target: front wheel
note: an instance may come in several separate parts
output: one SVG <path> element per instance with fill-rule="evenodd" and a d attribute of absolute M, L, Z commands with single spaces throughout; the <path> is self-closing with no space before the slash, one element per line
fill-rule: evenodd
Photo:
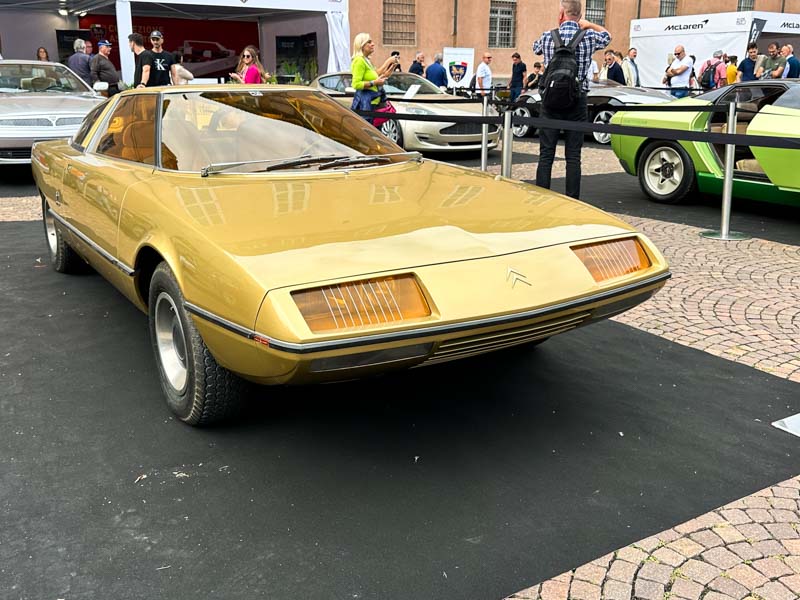
<path fill-rule="evenodd" d="M 241 405 L 246 382 L 218 364 L 204 343 L 192 320 L 184 310 L 184 299 L 173 274 L 167 263 L 161 263 L 156 269 L 151 280 L 149 292 L 149 323 L 151 342 L 159 372 L 162 388 L 169 407 L 180 420 L 191 425 L 206 425 L 221 421 L 237 413 Z"/>
<path fill-rule="evenodd" d="M 389 119 L 382 123 L 379 129 L 383 135 L 387 137 L 396 144 L 401 147 L 403 147 L 403 136 L 399 121 L 393 119 Z"/>
<path fill-rule="evenodd" d="M 535 128 L 530 125 L 520 123 L 512 126 L 512 132 L 515 138 L 523 138 L 535 133 Z M 531 118 L 533 114 L 530 108 L 526 103 L 513 108 L 513 116 L 523 118 Z"/>
<path fill-rule="evenodd" d="M 693 190 L 695 183 L 695 170 L 691 159 L 681 145 L 672 141 L 657 141 L 650 144 L 642 151 L 638 166 L 638 175 L 641 188 L 653 201 L 665 204 L 678 204 Z"/>
<path fill-rule="evenodd" d="M 54 270 L 60 273 L 71 274 L 82 272 L 86 267 L 86 263 L 70 245 L 65 241 L 61 232 L 56 225 L 56 219 L 50 211 L 47 200 L 42 195 L 42 210 L 44 229 L 50 260 L 52 266 Z"/>
<path fill-rule="evenodd" d="M 593 119 L 594 124 L 608 124 L 615 113 L 608 110 L 600 110 Z M 605 145 L 610 144 L 611 138 L 611 133 L 592 132 L 593 137 L 596 142 Z"/>

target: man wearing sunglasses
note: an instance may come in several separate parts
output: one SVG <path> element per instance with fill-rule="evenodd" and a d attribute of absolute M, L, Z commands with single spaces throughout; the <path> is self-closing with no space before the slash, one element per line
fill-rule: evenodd
<path fill-rule="evenodd" d="M 150 35 L 150 39 L 152 46 L 152 51 L 143 56 L 142 69 L 142 80 L 138 87 L 151 87 L 169 85 L 178 80 L 175 70 L 175 62 L 174 57 L 171 53 L 163 51 L 163 36 L 160 31 L 154 30 Z"/>

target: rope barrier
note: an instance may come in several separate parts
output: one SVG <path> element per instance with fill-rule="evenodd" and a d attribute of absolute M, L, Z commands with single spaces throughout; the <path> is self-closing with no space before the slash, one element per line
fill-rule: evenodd
<path fill-rule="evenodd" d="M 512 125 L 522 124 L 540 128 L 591 133 L 595 132 L 681 141 L 693 141 L 706 142 L 714 144 L 748 146 L 800 150 L 800 138 L 747 134 L 703 132 L 624 125 L 594 123 L 552 119 L 537 117 L 521 117 L 513 115 Z M 499 125 L 503 122 L 501 117 L 421 115 L 403 113 L 391 113 L 372 111 L 356 111 L 362 116 L 385 119 L 450 123 L 469 123 Z"/>

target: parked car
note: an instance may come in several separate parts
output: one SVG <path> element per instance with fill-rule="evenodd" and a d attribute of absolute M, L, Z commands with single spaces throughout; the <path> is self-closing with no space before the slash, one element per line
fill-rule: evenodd
<path fill-rule="evenodd" d="M 197 40 L 185 40 L 181 46 L 177 48 L 176 52 L 183 60 L 182 65 L 190 71 L 196 77 L 226 76 L 238 66 L 239 58 L 236 51 L 225 47 L 218 42 Z"/>
<path fill-rule="evenodd" d="M 652 201 L 669 204 L 681 202 L 695 189 L 703 193 L 722 194 L 725 146 L 702 142 L 660 140 L 656 137 L 640 137 L 612 135 L 612 148 L 627 173 L 638 176 L 641 188 Z M 703 107 L 710 105 L 726 106 L 733 101 L 738 105 L 736 133 L 776 136 L 800 136 L 800 83 L 796 80 L 761 80 L 730 85 L 697 96 L 676 101 L 680 105 Z M 797 167 L 797 150 L 746 146 L 736 146 L 733 195 L 744 198 L 800 206 L 800 171 Z M 694 112 L 653 112 L 619 113 L 613 118 L 612 123 L 694 131 L 727 132 L 727 114 L 698 111 Z"/>
<path fill-rule="evenodd" d="M 66 273 L 79 269 L 85 259 L 148 316 L 152 345 L 167 404 L 181 420 L 197 426 L 228 416 L 241 401 L 245 380 L 263 385 L 343 380 L 414 366 L 431 365 L 525 343 L 533 343 L 625 311 L 660 290 L 670 273 L 658 248 L 629 225 L 597 209 L 556 193 L 406 152 L 360 118 L 319 91 L 301 86 L 199 86 L 127 90 L 92 112 L 74 139 L 35 144 L 33 174 L 42 198 L 44 229 L 53 269 Z"/>
<path fill-rule="evenodd" d="M 426 115 L 442 115 L 443 122 L 435 122 L 400 120 L 388 120 L 380 126 L 381 132 L 400 146 L 408 150 L 453 151 L 481 150 L 481 125 L 477 123 L 454 123 L 445 121 L 447 116 L 481 116 L 483 107 L 478 103 L 472 104 L 459 103 L 463 99 L 446 93 L 426 79 L 411 73 L 395 73 L 388 78 L 384 87 L 388 98 L 399 112 Z M 319 89 L 333 97 L 343 106 L 350 108 L 355 90 L 351 87 L 352 75 L 346 71 L 317 77 L 310 85 Z M 496 147 L 499 137 L 499 126 L 489 125 L 489 148 Z M 414 86 L 420 86 L 410 99 L 403 98 Z M 415 103 L 413 99 L 425 99 L 426 103 Z M 498 114 L 492 110 L 493 117 Z"/>
<path fill-rule="evenodd" d="M 0 60 L 0 164 L 27 164 L 31 162 L 31 147 L 35 141 L 69 137 L 77 131 L 87 113 L 104 99 L 67 67 L 58 63 L 37 61 Z"/>
<path fill-rule="evenodd" d="M 652 104 L 669 102 L 675 99 L 670 95 L 661 91 L 637 87 L 629 87 L 610 80 L 600 80 L 600 82 L 590 82 L 590 89 L 587 95 L 588 121 L 596 123 L 608 123 L 615 112 L 608 108 L 629 105 Z M 526 90 L 519 96 L 514 110 L 514 114 L 521 117 L 538 117 L 540 113 L 541 96 L 539 90 Z M 520 124 L 513 127 L 513 133 L 515 137 L 522 138 L 534 133 L 533 128 L 527 125 Z M 602 144 L 610 144 L 610 134 L 594 132 L 592 135 L 595 141 Z"/>

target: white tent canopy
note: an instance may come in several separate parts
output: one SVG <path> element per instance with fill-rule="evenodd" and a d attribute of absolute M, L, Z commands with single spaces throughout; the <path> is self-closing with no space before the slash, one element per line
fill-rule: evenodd
<path fill-rule="evenodd" d="M 800 52 L 800 15 L 751 11 L 640 19 L 631 21 L 630 34 L 631 47 L 637 48 L 639 67 L 642 85 L 653 87 L 660 86 L 665 69 L 676 45 L 680 44 L 684 46 L 688 55 L 694 55 L 699 63 L 711 57 L 716 50 L 721 50 L 725 53 L 738 56 L 740 61 L 746 57 L 746 49 L 749 41 L 758 41 L 760 53 L 765 54 L 767 44 L 772 41 L 793 44 Z"/>
<path fill-rule="evenodd" d="M 248 9 L 277 9 L 325 13 L 329 29 L 329 48 L 328 71 L 333 72 L 349 68 L 349 19 L 348 12 L 349 0 L 146 0 L 134 0 L 137 2 L 155 4 L 181 4 L 185 5 L 241 8 L 245 2 Z M 119 39 L 122 44 L 133 31 L 130 0 L 116 0 L 116 16 Z M 133 53 L 120 52 L 122 76 L 124 81 L 133 80 L 134 62 Z"/>

